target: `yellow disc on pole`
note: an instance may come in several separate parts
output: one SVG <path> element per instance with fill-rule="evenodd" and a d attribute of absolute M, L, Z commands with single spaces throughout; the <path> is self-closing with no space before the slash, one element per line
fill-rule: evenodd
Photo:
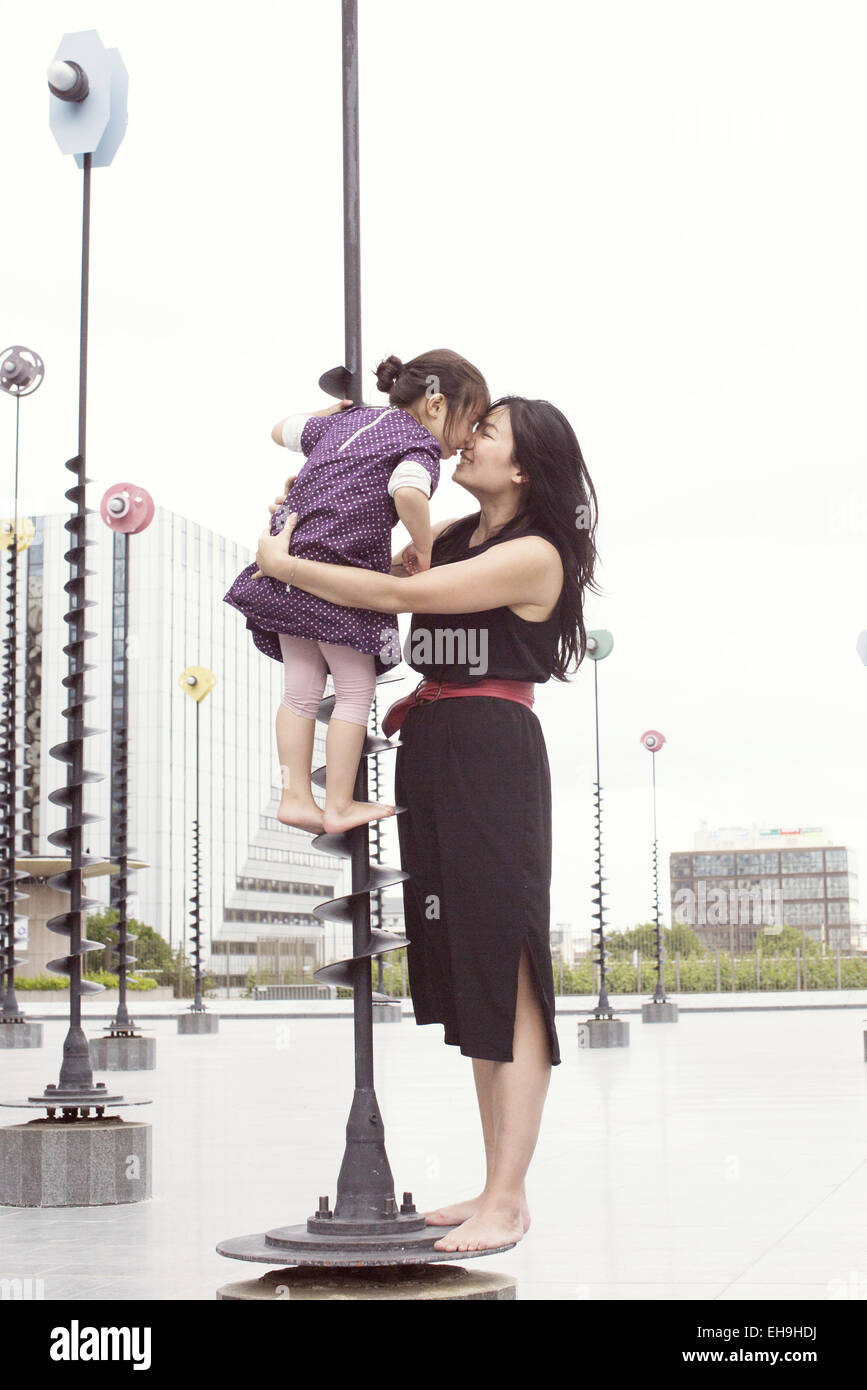
<path fill-rule="evenodd" d="M 216 677 L 214 673 L 203 667 L 193 665 L 186 668 L 178 678 L 178 684 L 196 703 L 201 702 L 216 684 Z"/>
<path fill-rule="evenodd" d="M 18 523 L 16 548 L 19 552 L 28 548 L 35 535 L 35 526 L 30 518 L 19 518 Z M 13 518 L 0 518 L 0 548 L 7 549 L 11 546 L 15 529 Z"/>

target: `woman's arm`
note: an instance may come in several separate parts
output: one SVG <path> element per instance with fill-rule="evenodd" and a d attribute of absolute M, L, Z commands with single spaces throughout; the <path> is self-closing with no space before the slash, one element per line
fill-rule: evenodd
<path fill-rule="evenodd" d="M 563 581 L 562 561 L 554 544 L 539 536 L 518 537 L 497 546 L 472 559 L 442 565 L 405 579 L 357 567 L 334 565 L 293 556 L 285 551 L 297 518 L 292 514 L 276 538 L 265 531 L 260 537 L 256 563 L 260 572 L 342 606 L 361 607 L 388 613 L 466 613 L 522 603 L 549 606 L 555 602 Z"/>

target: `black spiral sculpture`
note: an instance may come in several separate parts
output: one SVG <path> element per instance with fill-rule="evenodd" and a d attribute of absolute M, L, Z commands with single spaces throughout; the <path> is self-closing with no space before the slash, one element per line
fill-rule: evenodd
<path fill-rule="evenodd" d="M 82 810 L 84 785 L 104 780 L 102 774 L 84 768 L 84 739 L 103 731 L 84 725 L 84 705 L 95 697 L 84 693 L 85 672 L 94 666 L 84 660 L 85 642 L 96 634 L 85 629 L 85 609 L 96 604 L 86 597 L 86 577 L 93 572 L 85 567 L 85 548 L 96 543 L 86 537 L 86 483 L 83 454 L 78 454 L 64 465 L 77 476 L 75 484 L 64 493 L 75 506 L 75 513 L 63 524 L 73 540 L 65 555 L 71 574 L 64 586 L 71 603 L 64 616 L 71 640 L 62 648 L 68 659 L 68 673 L 61 682 L 68 690 L 68 704 L 63 714 L 67 722 L 68 739 L 49 748 L 50 755 L 67 766 L 67 785 L 49 793 L 49 801 L 66 808 L 66 826 L 46 836 L 49 842 L 70 855 L 70 868 L 47 879 L 48 884 L 70 895 L 69 910 L 47 919 L 47 930 L 70 939 L 67 953 L 47 963 L 48 971 L 70 978 L 70 1018 L 58 1085 L 49 1084 L 42 1096 L 29 1098 L 31 1102 L 43 1102 L 52 1118 L 59 1109 L 64 1120 L 88 1117 L 91 1109 L 100 1117 L 106 1104 L 122 1102 L 121 1095 L 109 1095 L 103 1082 L 94 1085 L 88 1042 L 81 1026 L 81 996 L 104 991 L 101 984 L 83 979 L 83 958 L 92 950 L 102 949 L 103 943 L 89 941 L 82 933 L 82 910 L 99 905 L 98 900 L 85 897 L 82 892 L 83 867 L 105 861 L 101 857 L 82 853 L 82 828 L 102 817 Z"/>
<path fill-rule="evenodd" d="M 654 925 L 657 962 L 657 976 L 653 999 L 653 1003 L 667 1003 L 664 986 L 664 973 L 665 951 L 659 905 L 658 849 L 656 807 L 655 756 L 665 743 L 665 736 L 656 730 L 648 730 L 641 737 L 641 745 L 652 754 L 653 821 L 654 829 L 653 833 L 652 864 L 654 903 Z"/>
<path fill-rule="evenodd" d="M 658 846 L 655 838 L 652 853 L 652 867 L 654 902 L 654 927 L 657 958 L 657 977 L 654 994 L 654 1002 L 665 1002 L 664 981 L 664 953 L 659 906 L 658 875 Z"/>
<path fill-rule="evenodd" d="M 136 938 L 128 930 L 128 879 L 131 871 L 127 858 L 136 851 L 128 845 L 128 756 L 127 693 L 125 688 L 120 719 L 115 729 L 112 789 L 113 810 L 111 854 L 117 865 L 117 874 L 111 877 L 110 902 L 119 915 L 115 926 L 118 936 L 110 951 L 115 962 L 109 967 L 118 977 L 119 1000 L 117 1012 L 110 1026 L 110 1036 L 135 1036 L 135 1024 L 129 1013 L 126 1000 L 126 984 L 136 960 L 130 949 Z"/>
<path fill-rule="evenodd" d="M 191 906 L 191 914 L 190 918 L 192 945 L 191 953 L 194 972 L 194 1001 L 191 1007 L 194 1012 L 202 1012 L 204 1008 L 202 997 L 202 963 L 201 940 L 200 889 L 200 830 L 197 798 L 197 810 L 192 833 L 192 856 L 193 892 L 189 899 Z"/>
<path fill-rule="evenodd" d="M 355 1060 L 355 1092 L 346 1130 L 346 1147 L 338 1178 L 333 1210 L 327 1196 L 319 1196 L 319 1208 L 306 1225 L 267 1233 L 266 1240 L 284 1252 L 288 1263 L 296 1257 L 290 1251 L 309 1250 L 326 1237 L 330 1248 L 352 1247 L 352 1236 L 380 1236 L 385 1243 L 399 1234 L 425 1233 L 424 1216 L 416 1213 L 411 1193 L 405 1192 L 399 1210 L 385 1147 L 382 1119 L 373 1083 L 372 1001 L 388 998 L 372 989 L 371 960 L 405 945 L 405 938 L 370 926 L 371 894 L 410 877 L 401 869 L 370 863 L 370 824 L 364 824 L 342 834 L 322 834 L 311 840 L 314 848 L 339 857 L 352 858 L 352 893 L 313 907 L 313 915 L 320 920 L 353 925 L 353 956 L 321 967 L 314 975 L 320 981 L 354 990 Z M 353 794 L 358 801 L 368 801 L 367 759 L 395 750 L 398 745 L 383 737 L 366 733 Z M 331 694 L 320 703 L 316 719 L 328 725 L 336 699 Z M 325 766 L 314 770 L 310 781 L 317 787 L 325 788 Z M 235 1242 L 227 1242 L 218 1248 L 229 1254 Z"/>
<path fill-rule="evenodd" d="M 110 1037 L 137 1036 L 135 1024 L 129 1014 L 126 1000 L 128 979 L 136 960 L 130 949 L 135 939 L 128 929 L 128 894 L 129 874 L 138 871 L 129 864 L 129 856 L 136 852 L 128 844 L 129 745 L 129 646 L 130 606 L 130 536 L 144 531 L 153 519 L 155 509 L 153 500 L 147 490 L 133 484 L 121 482 L 109 488 L 101 499 L 100 514 L 113 534 L 113 571 L 112 716 L 111 857 L 118 867 L 110 886 L 110 903 L 117 912 L 117 939 L 110 949 L 113 964 L 109 967 L 118 977 L 118 1008 L 109 1029 Z M 117 579 L 119 567 L 122 575 L 120 584 Z"/>
<path fill-rule="evenodd" d="M 68 691 L 68 706 L 63 710 L 68 738 L 50 748 L 50 755 L 66 765 L 66 785 L 48 794 L 51 802 L 66 809 L 66 826 L 46 836 L 49 842 L 70 855 L 70 865 L 65 871 L 48 877 L 48 885 L 69 894 L 69 909 L 47 920 L 47 930 L 69 939 L 66 954 L 47 963 L 48 971 L 70 978 L 70 1017 L 58 1084 L 49 1084 L 42 1095 L 29 1097 L 30 1104 L 45 1106 L 51 1119 L 59 1111 L 63 1120 L 87 1119 L 92 1108 L 98 1118 L 106 1105 L 128 1104 L 121 1095 L 109 1094 L 104 1083 L 94 1085 L 88 1041 L 81 1026 L 81 996 L 101 992 L 104 986 L 83 979 L 82 961 L 89 951 L 102 949 L 103 943 L 89 941 L 82 935 L 82 911 L 100 903 L 83 895 L 83 867 L 104 862 L 101 856 L 84 855 L 82 848 L 83 827 L 103 817 L 83 811 L 84 785 L 104 780 L 103 774 L 84 768 L 84 739 L 103 731 L 84 724 L 84 705 L 96 697 L 85 694 L 85 674 L 95 666 L 85 661 L 85 643 L 96 634 L 85 628 L 85 610 L 97 604 L 86 597 L 87 576 L 96 572 L 85 568 L 86 548 L 97 543 L 87 537 L 86 485 L 90 480 L 85 473 L 87 392 L 91 154 L 83 154 L 83 196 L 78 453 L 64 464 L 75 476 L 75 483 L 63 494 L 76 508 L 64 525 L 72 540 L 64 555 L 69 565 L 69 578 L 63 586 L 71 601 L 63 619 L 69 628 L 69 641 L 62 649 L 68 659 L 67 674 L 61 681 Z"/>
<path fill-rule="evenodd" d="M 358 965 L 366 963 L 369 971 L 370 962 L 386 952 L 405 946 L 407 938 L 370 927 L 371 895 L 408 879 L 410 874 L 400 869 L 370 863 L 370 834 L 376 827 L 376 851 L 378 856 L 381 843 L 381 820 L 359 827 L 365 839 L 362 845 L 352 843 L 354 831 L 333 835 L 323 834 L 314 838 L 313 845 L 324 852 L 352 859 L 352 894 L 314 907 L 313 915 L 319 919 L 355 925 L 355 917 L 362 918 L 353 934 L 353 957 L 324 966 L 315 972 L 315 977 L 331 984 L 358 989 Z M 360 785 L 354 791 L 355 799 L 362 801 L 369 800 L 368 771 L 364 759 L 379 756 L 400 746 L 383 737 L 366 733 L 359 770 Z M 332 695 L 321 701 L 316 718 L 327 725 L 333 711 L 336 696 Z M 326 770 L 324 766 L 313 772 L 311 780 L 314 785 L 325 788 Z M 378 764 L 372 768 L 372 779 L 378 790 L 380 784 Z M 376 992 L 371 996 L 378 1001 L 386 1000 L 389 996 Z M 400 814 L 403 808 L 396 808 L 395 814 Z"/>
<path fill-rule="evenodd" d="M 8 547 L 8 569 L 5 637 L 3 644 L 2 683 L 2 713 L 0 717 L 0 776 L 2 783 L 0 802 L 0 908 L 2 912 L 2 936 L 0 946 L 2 950 L 3 996 L 0 1023 L 23 1023 L 25 1018 L 18 1005 L 15 990 L 15 967 L 26 962 L 26 958 L 15 954 L 16 903 L 30 896 L 17 890 L 17 883 L 28 875 L 15 869 L 16 831 L 19 786 L 16 738 L 17 713 L 16 690 L 17 660 L 17 537 L 13 532 Z"/>
<path fill-rule="evenodd" d="M 383 821 L 381 817 L 369 824 L 370 855 L 374 864 L 380 865 L 382 861 L 383 839 Z M 373 802 L 382 801 L 383 783 L 379 759 L 374 757 L 370 763 L 368 776 L 370 797 Z M 371 928 L 382 928 L 382 890 L 378 889 L 371 896 Z M 374 692 L 370 715 L 369 729 L 372 736 L 376 736 L 378 728 L 378 685 Z M 377 958 L 377 990 L 382 994 L 383 986 L 383 958 L 380 954 Z"/>
<path fill-rule="evenodd" d="M 16 957 L 15 930 L 17 919 L 16 904 L 30 896 L 17 891 L 17 883 L 29 875 L 15 869 L 18 793 L 25 789 L 18 784 L 18 772 L 24 768 L 17 762 L 17 664 L 18 550 L 28 545 L 33 534 L 33 525 L 28 519 L 19 524 L 18 493 L 20 427 L 20 398 L 35 393 L 44 380 L 44 364 L 38 353 L 22 345 L 14 345 L 0 354 L 0 390 L 13 396 L 16 402 L 14 477 L 14 511 L 11 526 L 7 522 L 8 556 L 7 603 L 2 670 L 2 711 L 0 715 L 0 778 L 3 784 L 0 799 L 0 966 L 3 978 L 3 994 L 0 1023 L 20 1024 L 26 1022 L 15 995 L 15 965 L 27 963 L 25 957 Z"/>
<path fill-rule="evenodd" d="M 598 920 L 598 925 L 592 928 L 591 936 L 596 937 L 591 948 L 599 952 L 592 958 L 599 968 L 599 999 L 593 1015 L 598 1018 L 614 1016 L 607 993 L 606 964 L 609 955 L 605 948 L 604 927 L 603 883 L 607 881 L 602 875 L 602 802 L 601 787 L 598 780 L 594 784 L 595 846 L 595 864 L 596 876 L 593 884 L 594 894 L 592 900 L 596 905 L 596 909 L 591 915 Z"/>
<path fill-rule="evenodd" d="M 201 858 L 200 827 L 200 705 L 216 684 L 216 676 L 207 668 L 193 664 L 186 668 L 178 679 L 179 687 L 195 702 L 195 814 L 193 823 L 192 850 L 193 892 L 189 899 L 191 906 L 192 955 L 194 968 L 194 1001 L 189 1007 L 189 1012 L 195 1014 L 207 1014 L 202 998 L 202 967 L 200 889 L 200 862 Z"/>
<path fill-rule="evenodd" d="M 64 52 L 50 65 L 50 126 L 64 154 L 74 154 L 83 174 L 79 343 L 78 435 L 76 456 L 64 464 L 76 477 L 65 496 L 76 508 L 64 525 L 72 540 L 64 556 L 69 565 L 69 577 L 64 586 L 70 602 L 64 617 L 70 637 L 62 652 L 68 657 L 67 674 L 61 682 L 67 688 L 66 739 L 50 748 L 50 755 L 66 766 L 66 786 L 49 793 L 49 801 L 66 809 L 66 825 L 46 838 L 69 855 L 69 868 L 48 878 L 48 885 L 69 894 L 69 909 L 47 920 L 47 929 L 69 939 L 66 954 L 47 963 L 48 971 L 70 978 L 70 1017 L 58 1084 L 49 1084 L 41 1095 L 28 1097 L 27 1105 L 46 1109 L 51 1120 L 58 1114 L 66 1121 L 87 1120 L 92 1109 L 99 1119 L 107 1106 L 145 1104 L 144 1100 L 125 1100 L 121 1094 L 109 1094 L 104 1083 L 94 1085 L 89 1046 L 81 1025 L 81 996 L 103 991 L 102 985 L 83 980 L 83 960 L 88 952 L 103 948 L 104 943 L 88 941 L 82 934 L 82 910 L 100 903 L 83 895 L 83 868 L 105 860 L 82 852 L 83 827 L 103 818 L 82 809 L 85 785 L 104 780 L 102 774 L 84 768 L 84 739 L 102 731 L 84 724 L 84 704 L 96 697 L 85 694 L 85 674 L 95 666 L 85 661 L 85 642 L 96 634 L 85 629 L 85 610 L 96 603 L 86 597 L 87 576 L 96 572 L 85 568 L 86 547 L 97 542 L 87 538 L 86 475 L 85 471 L 87 402 L 91 195 L 92 167 L 109 165 L 121 141 L 126 125 L 126 72 L 116 50 L 105 51 L 94 30 L 63 37 Z"/>
<path fill-rule="evenodd" d="M 353 925 L 353 956 L 323 966 L 314 973 L 317 979 L 354 990 L 355 1091 L 346 1128 L 346 1146 L 338 1178 L 333 1209 L 327 1195 L 319 1197 L 318 1209 L 303 1224 L 219 1242 L 217 1251 L 230 1257 L 279 1264 L 322 1264 L 346 1266 L 421 1263 L 453 1258 L 453 1253 L 432 1249 L 446 1228 L 426 1226 L 424 1214 L 417 1213 L 410 1192 L 404 1192 L 398 1206 L 384 1140 L 383 1125 L 373 1083 L 372 1001 L 388 998 L 372 989 L 371 960 L 406 944 L 406 938 L 370 926 L 371 894 L 410 878 L 404 870 L 370 863 L 370 825 L 363 824 L 343 833 L 318 835 L 311 842 L 316 849 L 352 860 L 352 890 L 348 895 L 316 906 L 312 913 L 320 920 Z M 366 733 L 352 796 L 359 801 L 368 800 L 368 758 L 376 758 L 400 746 L 383 737 Z M 328 724 L 336 700 L 332 694 L 319 703 L 316 719 Z M 323 766 L 312 773 L 313 785 L 325 787 L 326 770 Z M 484 1252 L 472 1252 L 463 1252 L 464 1259 Z M 382 683 L 397 677 L 386 676 Z"/>
<path fill-rule="evenodd" d="M 68 706 L 62 711 L 67 723 L 68 739 L 49 748 L 50 755 L 67 766 L 67 785 L 48 794 L 51 802 L 66 808 L 66 826 L 48 835 L 47 840 L 69 854 L 70 868 L 47 879 L 48 884 L 70 895 L 69 910 L 47 919 L 47 929 L 70 940 L 67 953 L 47 963 L 48 971 L 70 978 L 70 1017 L 58 1084 L 49 1084 L 41 1095 L 28 1097 L 29 1104 L 46 1108 L 49 1117 L 71 1122 L 88 1119 L 91 1111 L 99 1119 L 107 1106 L 150 1104 L 146 1099 L 129 1100 L 118 1093 L 109 1093 L 105 1083 L 94 1083 L 88 1042 L 81 1025 L 81 996 L 104 991 L 103 985 L 83 979 L 83 959 L 90 951 L 103 949 L 104 943 L 87 940 L 82 933 L 82 910 L 102 904 L 82 895 L 83 867 L 105 862 L 103 857 L 82 853 L 83 827 L 103 817 L 83 810 L 84 785 L 104 780 L 103 774 L 84 768 L 84 739 L 104 731 L 84 724 L 84 705 L 97 697 L 84 693 L 85 673 L 95 667 L 84 660 L 86 642 L 97 634 L 85 629 L 85 609 L 97 604 L 86 597 L 87 576 L 95 572 L 85 567 L 86 547 L 98 543 L 86 537 L 86 517 L 94 511 L 85 506 L 87 477 L 84 472 L 84 454 L 80 453 L 64 465 L 76 475 L 76 483 L 64 494 L 75 506 L 75 512 L 64 524 L 73 541 L 64 555 L 70 566 L 70 577 L 63 587 L 70 597 L 70 605 L 63 619 L 69 626 L 70 641 L 62 648 L 68 659 L 68 673 L 61 682 L 69 690 Z"/>
<path fill-rule="evenodd" d="M 592 949 L 599 952 L 591 958 L 599 967 L 600 986 L 597 1006 L 592 1016 L 598 1019 L 614 1017 L 607 991 L 607 965 L 608 953 L 605 948 L 604 889 L 602 838 L 602 792 L 600 776 L 599 701 L 598 694 L 598 662 L 610 653 L 614 644 L 611 635 L 603 630 L 587 635 L 587 655 L 593 660 L 594 680 L 596 765 L 596 780 L 594 784 L 595 846 L 595 864 L 594 895 L 592 899 L 597 908 L 591 915 L 598 920 L 598 925 L 591 929 Z"/>

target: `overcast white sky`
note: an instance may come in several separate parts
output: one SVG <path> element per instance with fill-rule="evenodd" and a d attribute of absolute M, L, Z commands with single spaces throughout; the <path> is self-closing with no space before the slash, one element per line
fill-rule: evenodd
<path fill-rule="evenodd" d="M 651 759 L 638 742 L 648 727 L 668 737 L 657 763 L 660 854 L 691 848 L 698 823 L 822 826 L 856 851 L 867 874 L 867 673 L 854 648 L 867 622 L 867 408 L 867 195 L 863 178 L 867 12 L 861 3 L 526 0 L 360 0 L 360 37 L 364 364 L 448 345 L 479 365 L 493 390 L 549 398 L 572 420 L 600 498 L 600 595 L 587 602 L 587 626 L 611 629 L 616 649 L 599 668 L 609 925 L 622 927 L 650 917 Z M 45 70 L 64 32 L 94 27 L 130 72 L 128 133 L 111 167 L 93 172 L 89 505 L 122 476 L 146 485 L 157 502 L 254 547 L 290 458 L 269 441 L 271 424 L 287 412 L 323 406 L 316 379 L 343 358 L 339 0 L 247 0 L 247 4 L 45 0 L 28 7 L 2 0 L 5 109 L 0 339 L 34 346 L 46 360 L 46 383 L 22 409 L 22 510 L 65 511 L 63 461 L 75 452 L 81 173 L 50 135 Z M 576 678 L 536 689 L 555 784 L 554 918 L 589 926 L 594 760 L 591 663 Z M 11 492 L 14 406 L 7 397 L 0 423 L 0 492 Z M 450 466 L 433 500 L 434 517 L 461 515 L 476 504 L 449 479 Z"/>

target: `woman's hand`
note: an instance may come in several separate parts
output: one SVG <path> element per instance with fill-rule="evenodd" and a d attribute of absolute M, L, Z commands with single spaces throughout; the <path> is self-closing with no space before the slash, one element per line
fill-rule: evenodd
<path fill-rule="evenodd" d="M 323 417 L 340 412 L 353 406 L 352 400 L 342 400 L 333 405 L 316 412 L 311 413 L 311 417 Z"/>
<path fill-rule="evenodd" d="M 274 573 L 274 564 L 283 560 L 288 553 L 292 535 L 298 520 L 297 513 L 291 513 L 287 518 L 280 532 L 277 536 L 272 536 L 268 527 L 260 534 L 256 557 L 257 569 L 250 578 L 257 579 Z"/>

